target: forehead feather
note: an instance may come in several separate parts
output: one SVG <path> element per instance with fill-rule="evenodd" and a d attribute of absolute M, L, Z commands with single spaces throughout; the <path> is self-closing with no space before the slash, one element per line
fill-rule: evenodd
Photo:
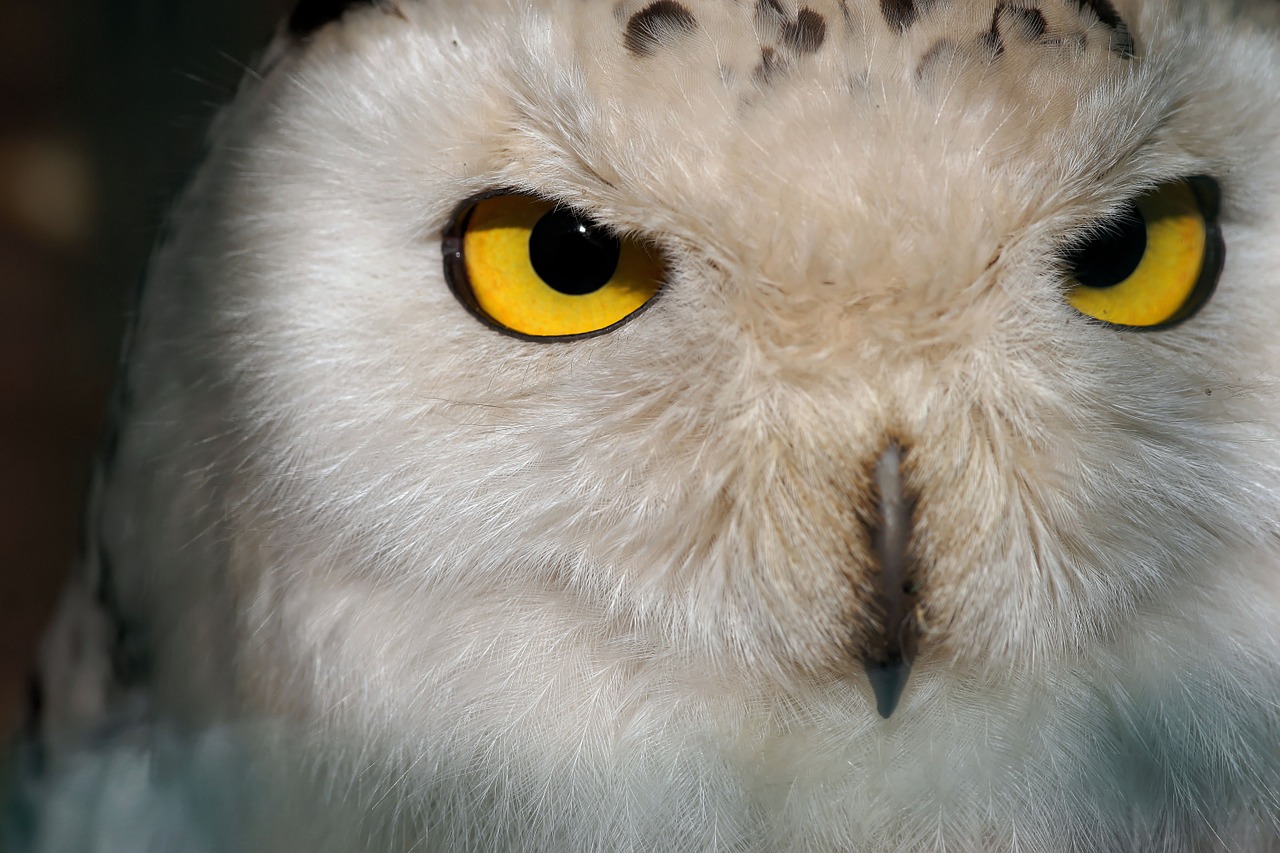
<path fill-rule="evenodd" d="M 625 0 L 619 3 L 553 4 L 555 55 L 572 57 L 524 78 L 528 108 L 522 118 L 546 144 L 533 144 L 520 160 L 547 164 L 546 147 L 572 151 L 572 173 L 598 175 L 606 186 L 625 183 L 629 192 L 660 194 L 668 207 L 685 195 L 715 209 L 717 199 L 735 209 L 746 199 L 766 205 L 802 195 L 819 211 L 826 201 L 847 205 L 851 199 L 882 210 L 886 201 L 918 197 L 939 208 L 947 194 L 971 198 L 980 190 L 988 208 L 1002 218 L 1027 218 L 1033 211 L 1016 209 L 1000 213 L 1002 188 L 1018 184 L 1016 199 L 1050 200 L 1068 194 L 1044 188 L 1089 185 L 1147 137 L 1161 110 L 1151 109 L 1153 76 L 1142 72 L 1144 57 L 1132 55 L 1130 29 L 1111 4 L 1102 0 L 1039 0 L 1018 5 L 992 0 L 936 0 L 914 3 L 862 0 L 757 0 Z M 922 232 L 938 226 L 915 211 Z M 732 211 L 707 211 L 720 221 Z"/>

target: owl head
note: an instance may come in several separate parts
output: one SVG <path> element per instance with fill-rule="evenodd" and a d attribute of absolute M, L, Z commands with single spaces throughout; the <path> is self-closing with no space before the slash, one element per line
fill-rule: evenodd
<path fill-rule="evenodd" d="M 1049 839 L 1074 819 L 1115 840 L 1136 802 L 1230 803 L 1225 819 L 1275 801 L 1270 782 L 1243 799 L 1227 767 L 1276 781 L 1257 749 L 1276 728 L 1280 455 L 1278 262 L 1280 53 L 1263 4 L 1161 0 L 658 0 L 303 3 L 211 135 L 211 148 L 152 264 L 128 379 L 133 404 L 105 528 L 156 639 L 159 694 L 302 719 L 439 779 L 480 776 L 579 808 L 596 785 L 679 807 L 693 789 L 742 819 L 787 813 L 815 839 L 858 846 L 874 828 L 943 825 L 939 802 L 980 840 L 995 813 Z M 1146 757 L 1171 785 L 1134 795 L 1127 745 L 1164 743 Z M 1202 711 L 1230 721 L 1234 735 L 1209 733 Z"/>

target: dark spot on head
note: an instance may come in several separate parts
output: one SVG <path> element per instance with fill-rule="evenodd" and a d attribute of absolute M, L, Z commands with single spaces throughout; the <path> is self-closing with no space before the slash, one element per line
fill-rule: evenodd
<path fill-rule="evenodd" d="M 882 13 L 889 24 L 900 31 L 905 31 L 913 24 L 918 14 L 915 0 L 880 0 L 880 6 Z"/>
<path fill-rule="evenodd" d="M 952 39 L 942 38 L 933 44 L 924 54 L 917 65 L 915 72 L 917 80 L 922 80 L 933 71 L 933 67 L 944 60 L 950 60 L 955 54 L 958 48 L 957 44 Z"/>
<path fill-rule="evenodd" d="M 782 44 L 796 54 L 807 54 L 815 52 L 822 46 L 826 36 L 826 22 L 822 15 L 805 6 L 800 10 L 796 20 L 785 25 L 782 31 Z"/>
<path fill-rule="evenodd" d="M 1090 10 L 1100 22 L 1115 32 L 1116 38 L 1110 48 L 1125 58 L 1132 58 L 1135 54 L 1135 45 L 1128 27 L 1117 11 L 1111 0 L 1075 0 L 1080 10 Z"/>
<path fill-rule="evenodd" d="M 671 40 L 694 32 L 697 28 L 697 21 L 688 9 L 674 0 L 657 0 L 630 17 L 626 25 L 624 35 L 624 46 L 634 55 L 642 57 L 652 55 L 655 50 Z"/>
<path fill-rule="evenodd" d="M 982 36 L 983 45 L 997 55 L 1003 54 L 1004 46 L 999 27 L 999 22 L 1001 11 L 1004 7 L 1001 5 L 997 5 L 993 12 L 990 28 Z"/>
<path fill-rule="evenodd" d="M 288 20 L 288 31 L 296 36 L 306 37 L 328 23 L 340 19 L 349 8 L 378 4 L 379 0 L 300 0 Z"/>
<path fill-rule="evenodd" d="M 912 26 L 922 13 L 927 13 L 931 8 L 946 0 L 879 0 L 882 14 L 890 25 L 902 33 Z"/>
<path fill-rule="evenodd" d="M 1045 33 L 1047 26 L 1044 16 L 1038 9 L 1012 6 L 1002 3 L 994 9 L 990 30 L 982 36 L 986 45 L 998 55 L 1003 52 L 1006 32 L 1027 41 L 1038 41 Z"/>
<path fill-rule="evenodd" d="M 773 48 L 766 46 L 761 48 L 761 58 L 753 73 L 753 78 L 758 84 L 766 85 L 773 82 L 785 73 L 786 67 L 786 61 Z"/>
<path fill-rule="evenodd" d="M 1040 9 L 1011 6 L 1001 6 L 1001 14 L 1013 29 L 1028 40 L 1037 40 L 1044 36 L 1047 29 L 1046 19 Z"/>
<path fill-rule="evenodd" d="M 1077 0 L 1078 8 L 1092 10 L 1098 19 L 1105 25 L 1114 29 L 1120 29 L 1126 26 L 1110 0 Z"/>

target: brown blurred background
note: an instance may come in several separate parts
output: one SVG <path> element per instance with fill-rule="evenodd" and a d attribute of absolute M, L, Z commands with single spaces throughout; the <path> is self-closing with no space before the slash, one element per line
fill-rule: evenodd
<path fill-rule="evenodd" d="M 0 0 L 0 741 L 16 727 L 26 691 L 29 663 L 79 541 L 79 509 L 113 374 L 118 344 L 153 233 L 170 199 L 193 166 L 200 138 L 214 109 L 229 98 L 246 64 L 261 50 L 289 0 L 239 0 L 197 3 L 190 0 Z"/>

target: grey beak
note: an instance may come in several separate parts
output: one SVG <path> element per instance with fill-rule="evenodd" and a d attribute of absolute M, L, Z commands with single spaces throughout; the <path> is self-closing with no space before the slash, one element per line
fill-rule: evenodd
<path fill-rule="evenodd" d="M 886 664 L 877 664 L 867 661 L 864 666 L 876 698 L 877 711 L 883 719 L 888 719 L 895 710 L 905 688 L 912 666 L 904 661 Z"/>
<path fill-rule="evenodd" d="M 880 573 L 875 604 L 881 618 L 879 631 L 871 637 L 864 658 L 864 666 L 876 698 L 877 711 L 884 718 L 889 718 L 897 707 L 907 683 L 918 645 L 919 629 L 914 616 L 919 591 L 917 581 L 913 578 L 909 551 L 913 505 L 904 492 L 901 468 L 904 450 L 894 441 L 880 454 L 875 467 L 874 480 L 878 494 L 876 525 L 872 532 L 873 551 L 879 564 Z"/>

